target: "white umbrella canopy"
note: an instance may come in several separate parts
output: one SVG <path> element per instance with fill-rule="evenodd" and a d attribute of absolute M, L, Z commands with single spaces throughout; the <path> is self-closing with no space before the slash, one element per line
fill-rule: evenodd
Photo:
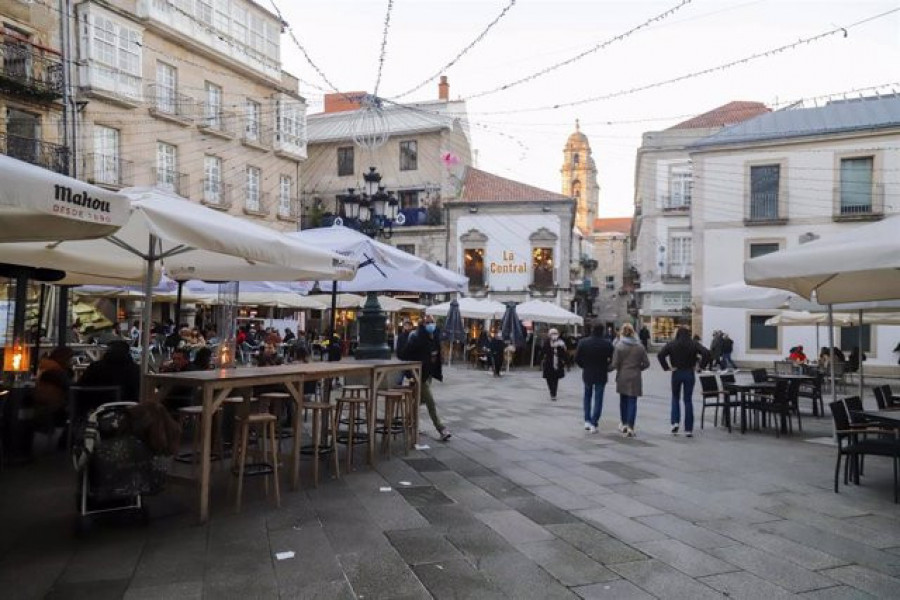
<path fill-rule="evenodd" d="M 814 291 L 819 304 L 828 304 L 880 300 L 900 299 L 900 215 L 891 215 L 877 222 L 859 226 L 795 247 L 745 261 L 744 266 L 745 283 L 791 291 L 810 299 Z"/>
<path fill-rule="evenodd" d="M 549 302 L 538 300 L 532 300 L 520 304 L 515 307 L 516 312 L 521 320 L 529 320 L 546 323 L 568 325 L 573 324 L 582 326 L 584 321 L 582 317 L 564 309 L 557 305 Z"/>
<path fill-rule="evenodd" d="M 463 318 L 486 319 L 501 319 L 507 309 L 503 304 L 492 300 L 480 300 L 469 297 L 465 297 L 458 300 L 460 314 Z M 450 308 L 450 302 L 446 302 L 441 304 L 430 306 L 424 311 L 429 315 L 446 317 Z"/>
<path fill-rule="evenodd" d="M 348 293 L 340 293 L 335 295 L 336 309 L 356 309 L 361 307 L 365 303 L 366 297 Z M 313 301 L 317 302 L 321 305 L 321 309 L 330 310 L 332 302 L 332 295 L 328 294 L 318 294 L 308 297 Z"/>
<path fill-rule="evenodd" d="M 321 248 L 326 248 L 364 265 L 371 260 L 371 265 L 361 267 L 353 279 L 338 281 L 337 292 L 354 292 L 403 291 L 427 293 L 460 292 L 467 289 L 468 279 L 443 267 L 438 266 L 392 246 L 376 241 L 361 233 L 347 227 L 333 226 L 305 230 L 288 234 L 293 238 Z M 323 290 L 331 286 L 319 285 Z"/>
<path fill-rule="evenodd" d="M 741 281 L 705 289 L 703 297 L 703 304 L 716 307 L 731 308 L 760 309 L 773 309 L 786 308 L 792 300 L 798 299 L 794 293 L 779 289 L 748 285 Z"/>
<path fill-rule="evenodd" d="M 172 279 L 244 280 L 352 279 L 357 265 L 354 261 L 322 248 L 310 246 L 262 226 L 209 209 L 170 193 L 153 188 L 130 188 L 121 192 L 132 200 L 132 211 L 127 223 L 113 235 L 103 239 L 53 242 L 29 242 L 0 244 L 0 252 L 6 262 L 28 266 L 51 268 L 67 272 L 62 284 L 117 283 L 141 282 L 146 277 L 149 259 L 161 260 Z M 151 235 L 157 240 L 151 249 Z"/>
<path fill-rule="evenodd" d="M 405 311 L 412 312 L 421 312 L 425 310 L 427 306 L 388 296 L 379 295 L 378 300 L 380 305 L 384 311 L 389 313 Z M 364 297 L 360 306 L 361 308 L 365 303 L 365 299 Z"/>
<path fill-rule="evenodd" d="M 783 311 L 783 312 L 768 319 L 764 324 L 768 326 L 793 326 L 828 325 L 828 315 L 823 313 L 813 313 L 806 311 Z M 846 315 L 835 313 L 833 324 L 839 327 L 852 324 L 852 321 Z"/>
<path fill-rule="evenodd" d="M 130 210 L 130 201 L 124 196 L 4 155 L 0 155 L 0 217 L 0 242 L 70 240 L 100 238 L 112 234 L 128 221 Z"/>

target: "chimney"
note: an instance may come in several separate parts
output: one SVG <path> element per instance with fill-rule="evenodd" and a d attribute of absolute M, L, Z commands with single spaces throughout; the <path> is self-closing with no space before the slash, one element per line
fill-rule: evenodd
<path fill-rule="evenodd" d="M 335 93 L 324 94 L 324 113 L 331 113 L 358 110 L 362 105 L 362 100 L 365 96 L 367 92 L 359 91 L 353 91 L 355 92 Z"/>
<path fill-rule="evenodd" d="M 449 84 L 447 80 L 447 76 L 440 76 L 440 82 L 438 87 L 439 91 L 439 100 L 448 101 L 449 99 Z"/>

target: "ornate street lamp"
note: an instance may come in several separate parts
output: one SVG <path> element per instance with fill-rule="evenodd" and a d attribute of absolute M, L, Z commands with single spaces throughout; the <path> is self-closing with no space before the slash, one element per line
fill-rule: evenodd
<path fill-rule="evenodd" d="M 386 192 L 381 183 L 382 176 L 374 167 L 370 167 L 368 172 L 363 175 L 364 182 L 361 195 L 353 189 L 348 189 L 347 193 L 338 195 L 339 211 L 345 218 L 334 223 L 338 225 L 342 224 L 373 238 L 391 239 L 393 224 L 399 214 L 399 201 L 394 197 L 393 192 Z M 385 320 L 386 316 L 378 302 L 376 292 L 370 291 L 358 318 L 360 342 L 355 354 L 358 359 L 381 358 L 389 358 L 391 351 L 386 342 Z M 334 332 L 334 311 L 333 309 L 331 328 Z"/>

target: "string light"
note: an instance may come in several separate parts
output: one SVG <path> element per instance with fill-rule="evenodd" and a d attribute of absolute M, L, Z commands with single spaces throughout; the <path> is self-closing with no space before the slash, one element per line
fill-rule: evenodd
<path fill-rule="evenodd" d="M 455 57 L 442 67 L 433 75 L 427 78 L 416 86 L 396 96 L 392 97 L 393 100 L 398 100 L 415 92 L 436 79 L 442 74 L 452 67 L 467 53 L 486 37 L 488 33 L 510 10 L 516 4 L 516 0 L 511 0 L 501 11 L 475 38 L 475 39 L 462 49 Z"/>
<path fill-rule="evenodd" d="M 386 52 L 391 16 L 393 5 L 393 0 L 388 0 L 388 4 L 384 23 L 382 44 L 379 58 L 376 82 L 374 88 L 373 95 L 377 97 L 378 92 L 382 76 L 382 72 L 386 56 Z"/>

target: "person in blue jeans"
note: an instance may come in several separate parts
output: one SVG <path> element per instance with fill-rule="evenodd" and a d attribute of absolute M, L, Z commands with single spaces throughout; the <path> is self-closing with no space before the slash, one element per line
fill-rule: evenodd
<path fill-rule="evenodd" d="M 699 362 L 701 368 L 706 367 L 710 361 L 710 352 L 698 342 L 692 339 L 690 332 L 686 327 L 680 327 L 676 333 L 675 339 L 664 346 L 658 355 L 658 360 L 665 371 L 672 371 L 671 382 L 672 395 L 671 404 L 671 431 L 673 435 L 678 435 L 681 419 L 680 404 L 684 404 L 684 430 L 687 437 L 692 437 L 693 425 L 693 412 L 692 395 L 695 382 L 695 371 Z"/>
<path fill-rule="evenodd" d="M 614 349 L 611 343 L 604 336 L 606 328 L 602 325 L 594 325 L 591 335 L 580 340 L 577 346 L 574 360 L 577 365 L 582 368 L 582 376 L 584 387 L 583 407 L 584 411 L 584 428 L 591 433 L 597 432 L 602 411 L 604 392 L 608 377 L 608 367 L 611 362 Z"/>
<path fill-rule="evenodd" d="M 635 425 L 637 405 L 637 399 L 642 393 L 642 372 L 651 366 L 646 351 L 635 335 L 633 327 L 626 323 L 621 328 L 619 338 L 614 347 L 614 351 L 609 370 L 616 370 L 616 389 L 620 396 L 620 407 L 622 422 L 619 428 L 623 435 L 627 437 L 635 437 Z"/>

